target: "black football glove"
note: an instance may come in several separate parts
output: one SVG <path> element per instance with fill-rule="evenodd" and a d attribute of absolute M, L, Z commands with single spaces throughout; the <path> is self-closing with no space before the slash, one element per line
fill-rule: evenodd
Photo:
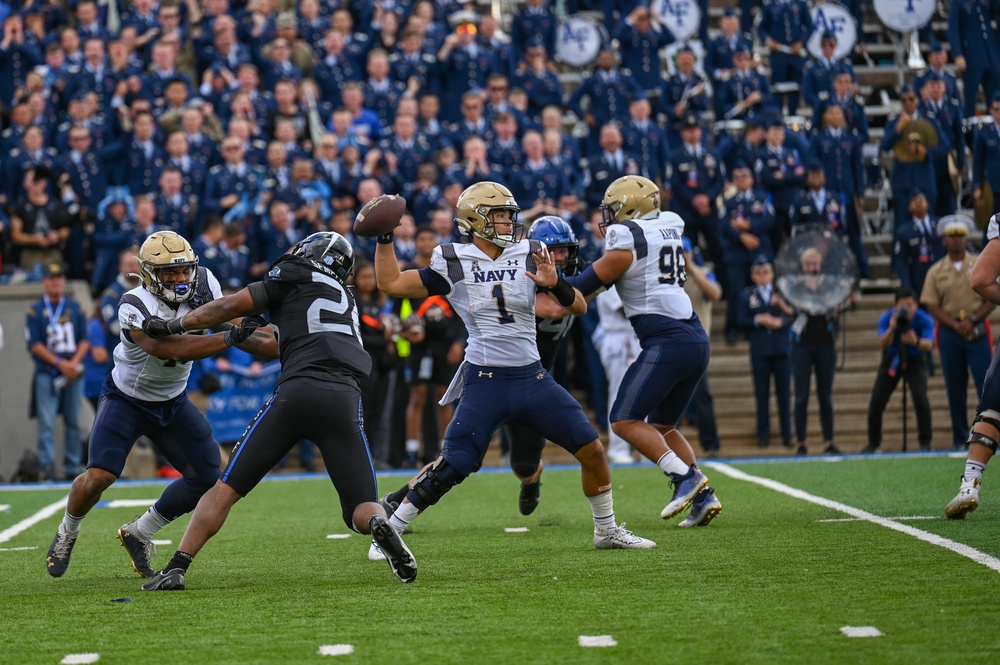
<path fill-rule="evenodd" d="M 225 333 L 227 346 L 231 346 L 240 344 L 247 340 L 258 328 L 267 325 L 267 321 L 261 315 L 253 315 L 244 317 L 238 326 L 233 326 Z"/>
<path fill-rule="evenodd" d="M 180 318 L 166 320 L 160 317 L 153 316 L 145 319 L 142 324 L 142 331 L 146 336 L 154 339 L 174 335 L 182 334 L 186 330 L 182 327 Z"/>

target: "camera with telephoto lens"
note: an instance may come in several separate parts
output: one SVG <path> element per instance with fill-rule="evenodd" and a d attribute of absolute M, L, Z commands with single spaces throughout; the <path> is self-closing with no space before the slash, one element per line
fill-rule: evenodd
<path fill-rule="evenodd" d="M 904 331 L 909 328 L 911 321 L 912 314 L 910 308 L 904 304 L 898 307 L 896 314 L 896 328 L 900 331 Z"/>

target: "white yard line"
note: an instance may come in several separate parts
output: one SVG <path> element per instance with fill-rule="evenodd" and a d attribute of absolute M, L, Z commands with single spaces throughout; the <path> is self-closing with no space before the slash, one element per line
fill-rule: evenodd
<path fill-rule="evenodd" d="M 154 504 L 157 499 L 119 499 L 100 503 L 94 507 L 107 508 L 125 508 L 148 507 Z"/>
<path fill-rule="evenodd" d="M 0 543 L 7 542 L 22 532 L 34 525 L 64 510 L 68 499 L 68 496 L 48 505 L 29 517 L 0 532 Z"/>
<path fill-rule="evenodd" d="M 942 519 L 937 516 L 894 516 L 894 517 L 885 518 L 896 521 L 932 520 Z M 861 519 L 852 517 L 850 518 L 836 518 L 815 520 L 819 523 L 835 523 L 842 522 L 865 521 Z"/>
<path fill-rule="evenodd" d="M 871 522 L 880 526 L 900 532 L 926 542 L 946 549 L 968 558 L 995 571 L 1000 572 L 1000 559 L 992 556 L 972 547 L 902 523 L 829 499 L 811 494 L 777 481 L 749 474 L 724 464 L 706 462 L 704 466 L 731 478 L 757 484 L 785 495 L 848 514 L 858 519 Z"/>

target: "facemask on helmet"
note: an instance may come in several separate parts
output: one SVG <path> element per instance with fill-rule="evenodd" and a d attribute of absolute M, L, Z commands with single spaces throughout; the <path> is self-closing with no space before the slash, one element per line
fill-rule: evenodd
<path fill-rule="evenodd" d="M 513 246 L 520 240 L 523 228 L 516 216 L 521 211 L 509 189 L 497 182 L 482 182 L 471 185 L 460 195 L 456 208 L 456 221 L 463 232 L 482 238 L 503 249 Z M 510 233 L 499 233 L 496 221 L 496 214 L 503 211 L 510 213 Z"/>
<path fill-rule="evenodd" d="M 557 261 L 557 268 L 563 276 L 573 276 L 579 273 L 579 243 L 570 225 L 564 220 L 557 216 L 544 216 L 535 220 L 529 230 L 528 239 L 544 242 L 550 252 L 564 247 L 569 254 L 561 264 Z"/>
<path fill-rule="evenodd" d="M 166 302 L 177 304 L 188 301 L 194 294 L 197 286 L 198 268 L 198 259 L 188 241 L 174 231 L 160 231 L 150 235 L 141 246 L 138 255 L 140 274 L 143 286 L 149 293 Z"/>

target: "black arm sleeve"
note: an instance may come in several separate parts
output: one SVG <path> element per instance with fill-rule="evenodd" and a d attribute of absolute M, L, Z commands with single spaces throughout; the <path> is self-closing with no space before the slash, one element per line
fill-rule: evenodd
<path fill-rule="evenodd" d="M 419 269 L 419 275 L 424 286 L 427 290 L 429 295 L 447 295 L 452 291 L 451 284 L 446 279 L 434 271 L 429 267 Z"/>
<path fill-rule="evenodd" d="M 262 312 L 269 311 L 274 308 L 281 299 L 282 295 L 282 289 L 280 284 L 271 280 L 262 281 L 251 283 L 247 288 L 252 298 L 255 307 L 258 312 Z"/>

